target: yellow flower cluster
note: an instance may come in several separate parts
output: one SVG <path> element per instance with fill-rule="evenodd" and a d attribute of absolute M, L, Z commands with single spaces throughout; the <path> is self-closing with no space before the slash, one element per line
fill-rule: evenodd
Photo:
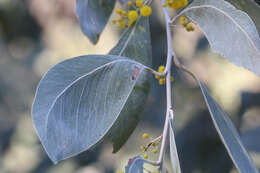
<path fill-rule="evenodd" d="M 160 139 L 154 139 L 150 138 L 151 142 L 150 142 L 145 146 L 142 145 L 140 148 L 141 149 L 143 153 L 143 157 L 144 159 L 148 159 L 148 156 L 147 151 L 148 151 L 150 147 L 152 147 L 151 151 L 154 155 L 155 154 L 158 152 L 158 146 L 160 142 Z M 145 132 L 142 136 L 143 139 L 148 139 L 149 137 L 150 136 L 146 133 Z"/>
<path fill-rule="evenodd" d="M 118 25 L 119 28 L 123 29 L 127 26 L 129 27 L 138 19 L 139 15 L 143 16 L 144 17 L 148 17 L 150 16 L 152 12 L 152 8 L 150 6 L 146 5 L 144 5 L 143 0 L 135 0 L 135 2 L 134 2 L 130 0 L 127 3 L 128 6 L 133 8 L 133 9 L 126 11 L 119 8 L 115 9 L 116 13 L 120 15 L 120 18 L 112 21 L 113 23 Z"/>
<path fill-rule="evenodd" d="M 181 8 L 186 7 L 188 4 L 188 0 L 165 0 L 165 4 L 162 5 L 165 7 L 169 7 L 174 9 L 177 10 Z"/>
<path fill-rule="evenodd" d="M 159 84 L 162 85 L 166 84 L 166 80 L 165 77 L 162 77 L 158 75 L 155 75 L 155 78 L 158 79 Z M 158 71 L 159 73 L 163 73 L 165 69 L 165 66 L 162 65 L 158 67 Z M 171 76 L 171 82 L 174 82 L 174 78 L 175 77 Z"/>
<path fill-rule="evenodd" d="M 188 32 L 196 30 L 195 29 L 193 25 L 189 19 L 185 16 L 181 16 L 180 19 L 180 24 L 184 27 L 185 27 Z"/>

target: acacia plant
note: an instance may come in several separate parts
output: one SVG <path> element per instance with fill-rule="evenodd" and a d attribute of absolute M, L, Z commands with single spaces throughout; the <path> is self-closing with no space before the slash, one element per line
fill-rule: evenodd
<path fill-rule="evenodd" d="M 87 55 L 69 59 L 57 64 L 46 73 L 39 83 L 32 109 L 32 116 L 34 125 L 45 150 L 50 158 L 55 163 L 90 149 L 105 141 L 112 141 L 114 154 L 122 147 L 136 127 L 139 120 L 141 111 L 149 93 L 149 73 L 154 75 L 161 85 L 165 85 L 167 103 L 165 113 L 165 123 L 161 136 L 151 141 L 149 145 L 143 147 L 144 151 L 150 146 L 160 146 L 158 160 L 149 160 L 146 155 L 133 157 L 125 168 L 125 173 L 142 173 L 144 169 L 144 163 L 154 165 L 154 172 L 168 172 L 163 163 L 167 139 L 170 143 L 170 151 L 171 163 L 174 173 L 181 173 L 174 134 L 174 111 L 172 103 L 172 80 L 171 71 L 173 65 L 192 76 L 199 84 L 215 127 L 235 166 L 240 173 L 254 173 L 258 172 L 249 155 L 243 146 L 238 133 L 230 119 L 222 110 L 208 91 L 206 87 L 193 72 L 180 63 L 174 51 L 172 43 L 172 26 L 181 24 L 188 31 L 194 31 L 194 25 L 198 25 L 205 35 L 209 42 L 212 50 L 226 58 L 237 66 L 241 66 L 259 75 L 260 71 L 260 41 L 257 28 L 247 13 L 237 9 L 229 2 L 222 0 L 194 0 L 190 3 L 186 0 L 154 0 L 159 2 L 164 15 L 167 37 L 167 59 L 164 66 L 160 66 L 158 72 L 152 68 L 151 42 L 149 24 L 149 17 L 152 12 L 151 4 L 153 0 L 119 0 L 124 9 L 116 8 L 119 18 L 111 21 L 125 31 L 116 45 L 107 55 Z M 97 42 L 114 8 L 116 0 L 76 0 L 76 13 L 83 32 L 93 44 Z M 260 8 L 250 0 L 245 2 L 252 5 L 249 10 L 253 11 Z M 176 16 L 168 15 L 170 10 L 176 10 Z M 234 4 L 238 4 L 243 1 L 236 0 Z M 147 134 L 143 134 L 143 138 L 148 138 Z M 157 152 L 156 147 L 152 152 Z"/>

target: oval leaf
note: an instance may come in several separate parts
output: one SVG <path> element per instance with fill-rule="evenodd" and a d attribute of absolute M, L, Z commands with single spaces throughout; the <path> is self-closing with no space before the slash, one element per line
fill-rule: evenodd
<path fill-rule="evenodd" d="M 145 160 L 143 159 L 139 156 L 138 156 L 136 157 L 135 157 L 131 159 L 129 159 L 128 164 L 125 168 L 125 172 L 128 173 L 143 173 L 143 167 Z"/>
<path fill-rule="evenodd" d="M 255 166 L 252 160 L 243 146 L 238 133 L 232 122 L 226 114 L 220 107 L 209 93 L 206 87 L 203 83 L 199 82 L 200 87 L 209 110 L 211 117 L 219 135 L 220 135 L 221 139 L 225 146 L 233 162 L 240 173 L 258 173 L 258 171 Z"/>
<path fill-rule="evenodd" d="M 170 133 L 169 131 L 170 143 L 170 155 L 171 165 L 173 169 L 174 173 L 181 173 L 181 170 L 179 160 L 176 144 L 175 139 L 174 130 L 173 126 L 174 128 L 173 118 L 170 118 L 169 121 L 169 127 L 170 127 L 169 129 Z"/>
<path fill-rule="evenodd" d="M 182 11 L 180 15 L 184 15 L 188 16 L 191 20 L 198 24 L 204 33 L 208 40 L 212 49 L 216 52 L 223 56 L 236 65 L 241 66 L 259 75 L 260 73 L 260 40 L 259 35 L 253 22 L 247 14 L 242 11 L 238 10 L 233 6 L 229 3 L 223 0 L 194 0 L 193 3 Z"/>
<path fill-rule="evenodd" d="M 117 119 L 129 96 L 139 76 L 143 72 L 144 66 L 134 61 L 122 57 L 109 55 L 89 55 L 75 58 L 64 61 L 58 64 L 48 71 L 39 83 L 32 109 L 33 122 L 42 143 L 49 156 L 55 163 L 59 161 L 77 154 L 92 147 L 103 139 Z"/>
<path fill-rule="evenodd" d="M 76 3 L 76 14 L 78 19 L 80 23 L 81 28 L 84 33 L 90 40 L 93 44 L 97 44 L 100 35 L 104 28 L 112 12 L 115 4 L 115 0 L 77 0 Z"/>
<path fill-rule="evenodd" d="M 111 133 L 111 137 L 113 142 L 113 153 L 117 152 L 123 145 L 125 143 L 136 127 L 139 121 L 146 103 L 149 92 L 150 86 L 148 79 L 149 78 L 148 73 L 144 71 L 140 76 L 135 86 L 133 91 L 128 99 L 128 100 L 119 116 L 118 121 L 114 124 L 113 129 Z M 149 22 L 149 18 L 139 18 L 133 26 L 127 29 L 122 35 L 116 46 L 108 53 L 112 55 L 117 55 L 124 56 L 142 63 L 147 66 L 151 66 L 152 62 L 152 57 L 151 52 L 152 52 L 150 35 Z"/>

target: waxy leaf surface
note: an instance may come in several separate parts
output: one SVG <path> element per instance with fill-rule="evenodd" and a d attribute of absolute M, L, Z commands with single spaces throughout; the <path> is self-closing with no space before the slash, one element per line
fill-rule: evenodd
<path fill-rule="evenodd" d="M 42 143 L 49 156 L 54 163 L 77 154 L 93 147 L 104 139 L 110 132 L 112 126 L 117 120 L 139 77 L 143 72 L 144 66 L 141 64 L 123 57 L 112 55 L 88 55 L 67 60 L 58 64 L 48 71 L 39 83 L 32 109 L 32 114 L 33 122 Z"/>
<path fill-rule="evenodd" d="M 76 3 L 76 14 L 83 32 L 90 40 L 95 45 L 98 41 L 99 37 L 107 23 L 110 16 L 113 10 L 115 4 L 115 0 L 77 0 Z"/>
<path fill-rule="evenodd" d="M 219 135 L 220 135 L 221 139 L 227 150 L 233 162 L 240 173 L 258 173 L 258 171 L 249 155 L 245 149 L 240 139 L 240 137 L 235 127 L 232 122 L 229 118 L 227 114 L 223 111 L 213 98 L 208 91 L 206 87 L 203 83 L 199 82 L 200 87 L 209 110 L 211 117 Z"/>
<path fill-rule="evenodd" d="M 241 10 L 237 10 L 234 6 L 227 2 L 223 0 L 194 0 L 190 5 L 181 12 L 181 14 L 188 16 L 191 20 L 198 24 L 204 33 L 209 42 L 212 49 L 230 61 L 238 66 L 241 66 L 253 72 L 258 75 L 260 74 L 260 39 L 255 24 L 247 14 Z"/>
<path fill-rule="evenodd" d="M 114 124 L 111 136 L 113 144 L 113 153 L 117 152 L 123 145 L 127 140 L 134 130 L 137 125 L 139 121 L 146 103 L 149 92 L 150 86 L 148 79 L 149 77 L 148 72 L 144 71 L 140 76 L 137 81 L 135 86 L 124 107 L 119 117 L 117 122 Z M 151 52 L 152 52 L 150 36 L 149 22 L 149 18 L 139 18 L 134 25 L 126 30 L 122 35 L 116 46 L 108 54 L 115 55 L 119 55 L 139 62 L 147 66 L 152 66 L 152 57 Z"/>

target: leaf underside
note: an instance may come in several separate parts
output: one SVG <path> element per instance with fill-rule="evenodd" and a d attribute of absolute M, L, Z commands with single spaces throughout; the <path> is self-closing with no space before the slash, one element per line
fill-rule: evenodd
<path fill-rule="evenodd" d="M 145 106 L 148 96 L 150 87 L 149 78 L 148 72 L 144 71 L 140 76 L 137 81 L 135 86 L 124 107 L 119 117 L 117 122 L 114 124 L 110 135 L 112 139 L 113 145 L 113 153 L 116 153 L 125 143 L 136 127 L 139 121 Z M 126 30 L 122 35 L 116 46 L 108 53 L 112 55 L 117 55 L 124 56 L 139 62 L 147 66 L 151 66 L 152 62 L 152 57 L 151 52 L 152 52 L 150 36 L 149 22 L 149 18 L 139 18 L 134 25 Z"/>
<path fill-rule="evenodd" d="M 116 1 L 114 0 L 77 0 L 76 3 L 76 14 L 83 32 L 90 40 L 93 44 L 97 44 L 100 35 L 105 27 L 112 12 Z"/>
<path fill-rule="evenodd" d="M 32 109 L 32 114 L 33 122 L 42 143 L 49 156 L 55 163 L 59 161 L 75 155 L 90 148 L 95 146 L 98 142 L 102 141 L 117 119 L 125 104 L 139 76 L 143 72 L 144 66 L 136 62 L 123 57 L 108 55 L 89 55 L 75 58 L 64 61 L 51 68 L 41 80 L 38 86 Z"/>
<path fill-rule="evenodd" d="M 184 14 L 197 24 L 198 24 L 204 33 L 209 42 L 212 49 L 230 61 L 238 66 L 241 66 L 253 72 L 258 75 L 260 74 L 260 38 L 254 23 L 247 14 L 242 11 L 238 10 L 233 6 L 229 3 L 223 0 L 194 0 L 190 5 L 181 12 L 181 14 Z"/>
<path fill-rule="evenodd" d="M 245 149 L 240 139 L 240 137 L 235 127 L 232 122 L 226 114 L 220 107 L 209 93 L 205 85 L 201 82 L 199 82 L 200 87 L 202 91 L 204 98 L 206 102 L 212 119 L 216 129 L 221 138 L 221 139 L 227 150 L 233 162 L 240 173 L 258 173 L 258 171 L 255 166 L 252 160 Z"/>
<path fill-rule="evenodd" d="M 117 45 L 111 50 L 110 55 L 91 55 L 83 56 L 67 60 L 58 64 L 48 71 L 39 83 L 32 109 L 33 122 L 42 143 L 49 156 L 55 163 L 61 160 L 68 158 L 93 147 L 105 140 L 112 140 L 114 147 L 114 152 L 118 151 L 132 133 L 140 118 L 140 114 L 143 108 L 147 98 L 149 89 L 146 72 L 144 70 L 145 66 L 136 61 L 139 61 L 147 65 L 151 63 L 151 49 L 149 23 L 148 18 L 141 18 L 123 34 Z M 131 57 L 132 60 L 123 56 Z"/>

